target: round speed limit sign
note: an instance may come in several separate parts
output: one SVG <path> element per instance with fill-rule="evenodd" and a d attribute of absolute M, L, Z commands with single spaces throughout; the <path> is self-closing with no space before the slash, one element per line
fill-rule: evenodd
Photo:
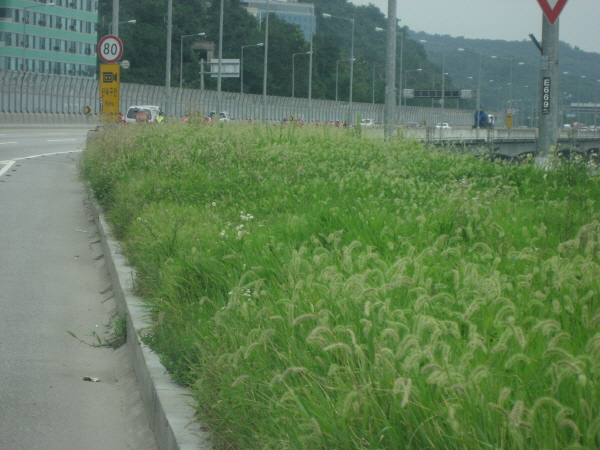
<path fill-rule="evenodd" d="M 111 35 L 107 35 L 102 38 L 99 42 L 98 47 L 98 55 L 105 63 L 110 64 L 116 63 L 121 57 L 123 52 L 123 45 L 121 40 L 116 36 Z"/>

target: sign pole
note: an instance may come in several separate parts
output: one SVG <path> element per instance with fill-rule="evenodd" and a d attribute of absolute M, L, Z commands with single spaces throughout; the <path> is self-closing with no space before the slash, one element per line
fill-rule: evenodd
<path fill-rule="evenodd" d="M 540 164 L 544 165 L 549 153 L 553 147 L 557 145 L 558 138 L 559 96 L 559 72 L 558 67 L 559 45 L 559 23 L 558 18 L 552 25 L 544 14 L 543 16 L 542 41 L 542 56 L 540 73 L 541 89 L 539 118 L 538 161 Z"/>
<path fill-rule="evenodd" d="M 107 35 L 100 39 L 97 52 L 99 57 L 105 64 L 100 64 L 99 97 L 100 96 L 100 111 L 99 117 L 101 122 L 116 122 L 119 120 L 120 106 L 120 71 L 121 67 L 118 62 L 122 55 L 123 51 L 123 45 L 121 41 L 117 36 L 111 35 Z"/>

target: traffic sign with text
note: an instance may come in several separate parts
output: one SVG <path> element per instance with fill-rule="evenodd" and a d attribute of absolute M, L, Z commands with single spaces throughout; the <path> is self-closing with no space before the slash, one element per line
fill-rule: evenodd
<path fill-rule="evenodd" d="M 541 7 L 550 24 L 554 24 L 562 11 L 568 0 L 537 0 Z"/>
<path fill-rule="evenodd" d="M 111 35 L 107 35 L 102 38 L 99 42 L 98 47 L 98 54 L 102 61 L 108 64 L 112 64 L 117 62 L 121 58 L 123 51 L 123 45 L 121 40 L 117 36 Z"/>
<path fill-rule="evenodd" d="M 99 94 L 100 96 L 100 122 L 118 122 L 120 111 L 120 65 L 116 64 L 100 64 Z"/>

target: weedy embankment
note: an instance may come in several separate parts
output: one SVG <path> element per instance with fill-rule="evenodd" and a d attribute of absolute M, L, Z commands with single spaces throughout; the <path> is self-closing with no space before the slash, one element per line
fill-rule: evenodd
<path fill-rule="evenodd" d="M 106 211 L 129 259 L 138 272 L 137 286 L 155 323 L 147 338 L 176 379 L 189 386 L 198 403 L 198 414 L 218 438 L 218 448 L 293 450 L 342 449 L 540 449 L 600 449 L 600 183 L 581 162 L 556 162 L 550 171 L 527 165 L 507 166 L 464 155 L 425 150 L 416 142 L 400 140 L 388 145 L 336 129 L 256 126 L 245 127 L 151 126 L 109 128 L 90 141 L 82 157 L 81 173 Z"/>

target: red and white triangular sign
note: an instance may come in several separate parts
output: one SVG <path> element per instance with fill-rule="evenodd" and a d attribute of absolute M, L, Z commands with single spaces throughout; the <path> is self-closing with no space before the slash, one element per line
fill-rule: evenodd
<path fill-rule="evenodd" d="M 550 24 L 554 24 L 555 23 L 568 0 L 537 0 L 541 7 Z"/>

